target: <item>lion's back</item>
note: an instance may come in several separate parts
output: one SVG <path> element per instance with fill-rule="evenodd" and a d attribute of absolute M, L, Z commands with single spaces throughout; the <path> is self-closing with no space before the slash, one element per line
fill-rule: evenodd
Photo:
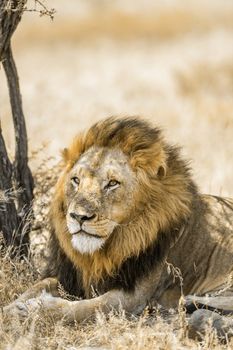
<path fill-rule="evenodd" d="M 223 242 L 228 238 L 233 240 L 233 198 L 229 198 L 217 196 L 209 195 L 202 195 L 203 202 L 207 204 L 208 208 L 206 215 L 207 222 L 210 228 L 210 234 L 215 232 L 220 234 L 219 239 L 222 237 Z"/>

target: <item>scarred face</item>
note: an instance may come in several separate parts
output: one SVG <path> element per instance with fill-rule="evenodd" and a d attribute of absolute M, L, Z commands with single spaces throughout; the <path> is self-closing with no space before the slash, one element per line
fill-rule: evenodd
<path fill-rule="evenodd" d="M 74 166 L 67 177 L 66 190 L 66 195 L 67 213 L 66 217 L 67 227 L 70 234 L 73 248 L 82 253 L 92 253 L 101 248 L 112 233 L 116 226 L 127 223 L 127 217 L 128 219 L 134 208 L 136 187 L 136 176 L 130 166 L 127 158 L 121 150 L 92 147 L 84 153 Z"/>

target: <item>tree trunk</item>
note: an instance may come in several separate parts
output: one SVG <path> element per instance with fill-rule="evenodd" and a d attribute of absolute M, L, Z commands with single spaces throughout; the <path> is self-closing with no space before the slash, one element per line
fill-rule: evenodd
<path fill-rule="evenodd" d="M 16 68 L 12 53 L 11 47 L 9 46 L 6 52 L 5 60 L 3 61 L 3 65 L 6 75 L 9 89 L 10 99 L 15 132 L 15 159 L 13 165 L 13 172 L 16 188 L 21 189 L 17 193 L 18 214 L 22 219 L 27 217 L 28 213 L 29 213 L 33 196 L 33 180 L 31 172 L 28 166 L 28 156 L 27 137 L 26 126 L 23 112 L 22 107 L 22 102 L 21 97 L 18 77 Z"/>
<path fill-rule="evenodd" d="M 8 246 L 13 244 L 15 233 L 14 235 L 15 230 L 19 225 L 19 221 L 14 201 L 10 194 L 8 197 L 6 191 L 10 191 L 13 189 L 12 180 L 12 165 L 8 157 L 4 141 L 1 130 L 1 124 L 0 127 L 0 184 L 0 189 L 5 192 L 5 198 L 1 201 L 0 210 L 0 229 L 3 233 L 5 241 Z M 14 242 L 17 243 L 19 242 Z"/>
<path fill-rule="evenodd" d="M 0 58 L 6 75 L 9 91 L 11 107 L 15 133 L 15 158 L 13 164 L 9 160 L 1 130 L 0 131 L 0 190 L 4 192 L 15 189 L 15 196 L 9 196 L 9 199 L 2 203 L 0 210 L 0 227 L 7 245 L 12 245 L 15 247 L 20 247 L 21 252 L 26 253 L 29 240 L 31 204 L 33 197 L 33 178 L 30 170 L 28 166 L 28 158 L 27 135 L 20 91 L 18 75 L 11 48 L 11 37 L 15 30 L 21 18 L 27 0 L 1 0 L 0 11 Z"/>

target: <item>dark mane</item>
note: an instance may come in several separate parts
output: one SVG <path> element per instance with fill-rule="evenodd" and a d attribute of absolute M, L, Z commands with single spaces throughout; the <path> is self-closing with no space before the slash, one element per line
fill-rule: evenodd
<path fill-rule="evenodd" d="M 124 234 L 120 236 L 122 246 L 118 248 L 119 240 L 117 235 L 113 235 L 106 245 L 100 252 L 96 252 L 92 255 L 82 254 L 76 251 L 70 253 L 70 259 L 60 246 L 65 247 L 62 240 L 67 240 L 67 236 L 64 230 L 65 225 L 64 196 L 62 189 L 64 185 L 64 178 L 60 179 L 52 212 L 52 222 L 57 231 L 53 230 L 51 237 L 51 252 L 45 277 L 56 276 L 68 293 L 80 296 L 87 296 L 91 283 L 97 291 L 106 291 L 112 288 L 122 288 L 129 291 L 133 290 L 137 282 L 144 277 L 158 264 L 164 260 L 170 248 L 179 235 L 182 226 L 187 225 L 192 213 L 192 205 L 199 197 L 198 190 L 192 179 L 189 164 L 180 157 L 180 148 L 165 143 L 159 128 L 154 128 L 145 120 L 134 118 L 116 118 L 112 117 L 94 124 L 87 132 L 78 135 L 65 154 L 66 172 L 68 173 L 80 156 L 92 146 L 118 148 L 128 155 L 131 167 L 136 174 L 141 193 L 140 201 L 142 208 L 138 215 L 136 225 L 131 224 L 124 228 Z M 161 178 L 158 170 L 164 167 Z"/>
<path fill-rule="evenodd" d="M 49 243 L 49 255 L 45 270 L 43 272 L 42 278 L 52 277 L 56 277 L 61 284 L 65 291 L 71 295 L 76 296 L 82 298 L 84 297 L 84 292 L 82 284 L 82 276 L 81 271 L 78 270 L 65 254 L 60 246 L 57 237 L 52 230 Z"/>
<path fill-rule="evenodd" d="M 159 232 L 157 241 L 155 242 L 144 251 L 139 254 L 139 256 L 132 256 L 125 260 L 113 276 L 107 276 L 98 283 L 93 286 L 96 291 L 101 293 L 114 288 L 121 288 L 127 291 L 133 291 L 137 282 L 147 275 L 153 268 L 163 260 L 170 246 L 177 238 L 184 223 L 182 220 L 177 225 L 166 232 Z M 83 298 L 85 296 L 82 284 L 82 274 L 72 263 L 62 250 L 54 234 L 50 238 L 50 255 L 47 264 L 46 270 L 44 271 L 43 278 L 50 277 L 57 277 L 62 286 L 69 294 Z"/>

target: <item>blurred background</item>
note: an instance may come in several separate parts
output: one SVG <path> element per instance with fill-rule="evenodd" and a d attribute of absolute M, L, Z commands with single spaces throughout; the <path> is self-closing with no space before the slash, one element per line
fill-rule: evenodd
<path fill-rule="evenodd" d="M 13 50 L 19 74 L 29 140 L 30 153 L 34 153 L 32 165 L 34 170 L 38 165 L 37 150 L 43 147 L 43 156 L 59 155 L 59 150 L 66 146 L 75 134 L 100 119 L 112 115 L 140 115 L 161 126 L 170 142 L 183 146 L 183 155 L 191 160 L 195 176 L 202 192 L 233 196 L 233 0 L 117 0 L 113 1 L 107 0 L 48 0 L 44 3 L 49 8 L 56 8 L 56 13 L 53 21 L 47 16 L 40 17 L 37 12 L 25 12 L 22 20 L 13 38 Z M 14 149 L 14 140 L 6 82 L 3 70 L 0 68 L 0 115 L 4 136 L 8 147 L 13 155 Z M 28 7 L 34 10 L 34 2 L 28 1 Z"/>

